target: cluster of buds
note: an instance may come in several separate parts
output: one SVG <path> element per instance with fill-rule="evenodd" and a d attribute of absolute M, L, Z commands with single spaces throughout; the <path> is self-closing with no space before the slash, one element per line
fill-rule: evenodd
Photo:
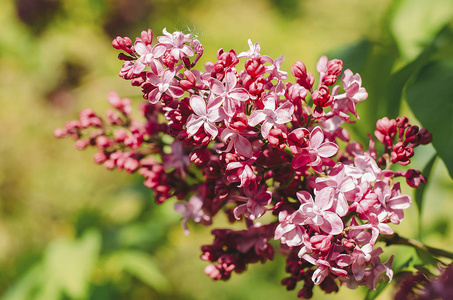
<path fill-rule="evenodd" d="M 368 96 L 359 75 L 343 68 L 342 60 L 321 57 L 317 65 L 318 83 L 315 87 L 315 75 L 309 72 L 300 60 L 290 68 L 295 82 L 286 82 L 289 74 L 281 69 L 284 56 L 274 59 L 260 53 L 260 44 L 249 41 L 249 50 L 236 54 L 235 50 L 217 52 L 217 62 L 206 62 L 202 70 L 195 68 L 204 50 L 200 42 L 189 34 L 178 32 L 170 33 L 165 30 L 153 46 L 153 31 L 143 31 L 133 44 L 130 38 L 117 37 L 112 44 L 116 49 L 124 51 L 118 58 L 124 62 L 119 75 L 141 89 L 146 102 L 139 107 L 144 121 L 132 119 L 130 99 L 121 99 L 116 93 L 110 93 L 108 99 L 113 108 L 108 110 L 105 120 L 89 109 L 82 111 L 78 120 L 66 123 L 65 129 L 56 129 L 55 137 L 72 136 L 76 141 L 76 148 L 98 147 L 93 160 L 109 169 L 123 169 L 130 173 L 138 173 L 145 178 L 144 184 L 154 191 L 156 203 L 161 203 L 170 198 L 176 199 L 175 210 L 183 215 L 183 228 L 188 233 L 188 221 L 209 225 L 216 214 L 223 211 L 231 222 L 245 222 L 245 230 L 214 229 L 214 243 L 202 247 L 202 259 L 210 262 L 204 272 L 215 280 L 227 280 L 233 272 L 242 273 L 249 263 L 264 262 L 273 258 L 275 251 L 269 240 L 280 240 L 280 253 L 288 256 L 286 269 L 290 275 L 281 282 L 288 289 L 294 289 L 299 281 L 305 282 L 298 296 L 310 299 L 315 284 L 328 293 L 337 290 L 340 283 L 352 288 L 363 284 L 374 290 L 380 278 L 392 279 L 392 257 L 381 263 L 382 248 L 376 246 L 381 234 L 388 235 L 394 232 L 388 224 L 399 224 L 404 216 L 403 210 L 411 205 L 410 196 L 402 195 L 397 177 L 404 176 L 410 186 L 415 187 L 426 181 L 419 170 L 391 171 L 392 164 L 408 165 L 414 153 L 413 147 L 431 142 L 431 136 L 426 130 L 410 125 L 405 116 L 394 120 L 383 118 L 377 122 L 376 138 L 386 150 L 379 156 L 371 137 L 368 150 L 356 142 L 349 142 L 349 134 L 341 125 L 355 122 L 351 117 L 359 118 L 355 107 Z M 245 59 L 244 70 L 238 70 L 239 59 Z M 266 224 L 260 222 L 265 214 L 271 215 Z"/>

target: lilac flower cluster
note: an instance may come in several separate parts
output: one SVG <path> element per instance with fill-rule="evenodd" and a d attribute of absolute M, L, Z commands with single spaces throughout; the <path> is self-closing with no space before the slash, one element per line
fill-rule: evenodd
<path fill-rule="evenodd" d="M 411 205 L 411 197 L 401 194 L 400 185 L 394 178 L 404 176 L 411 187 L 417 187 L 426 180 L 417 169 L 393 172 L 390 168 L 393 164 L 408 165 L 417 145 L 430 143 L 432 138 L 428 131 L 411 125 L 404 116 L 390 121 L 387 117 L 377 121 L 376 139 L 384 145 L 384 153 L 379 156 L 371 136 L 368 150 L 356 142 L 349 142 L 349 134 L 341 125 L 355 122 L 351 117 L 359 118 L 355 106 L 368 97 L 359 75 L 343 68 L 342 60 L 321 57 L 316 66 L 318 83 L 300 60 L 290 68 L 295 81 L 286 83 L 289 74 L 281 69 L 284 56 L 274 59 L 260 53 L 260 44 L 248 41 L 249 50 L 237 54 L 234 50 L 217 52 L 217 62 L 206 62 L 202 71 L 195 68 L 204 50 L 200 42 L 190 35 L 178 31 L 170 33 L 165 30 L 153 46 L 153 31 L 144 31 L 132 42 L 130 38 L 117 37 L 112 43 L 116 49 L 125 51 L 117 57 L 124 62 L 119 75 L 141 89 L 146 102 L 139 107 L 145 122 L 132 119 L 130 101 L 112 92 L 108 98 L 112 107 L 103 119 L 90 109 L 82 110 L 78 120 L 67 122 L 64 129 L 55 130 L 55 137 L 73 136 L 78 150 L 94 145 L 98 150 L 93 160 L 109 169 L 123 169 L 130 173 L 138 173 L 145 178 L 144 184 L 154 191 L 156 203 L 161 203 L 170 198 L 176 198 L 175 210 L 183 216 L 183 226 L 186 234 L 188 221 L 209 225 L 217 212 L 224 211 L 231 222 L 245 221 L 246 230 L 214 229 L 214 243 L 202 247 L 202 259 L 210 263 L 204 272 L 215 280 L 227 280 L 233 272 L 241 273 L 248 264 L 272 259 L 275 252 L 270 240 L 280 240 L 280 253 L 288 256 L 286 271 L 291 274 L 281 282 L 289 289 L 294 289 L 299 281 L 305 282 L 298 296 L 310 299 L 314 284 L 328 292 L 337 291 L 339 282 L 352 288 L 362 284 L 374 289 L 381 278 L 392 279 L 392 257 L 385 262 L 381 261 L 382 248 L 376 245 L 381 234 L 389 235 L 394 232 L 388 224 L 399 224 L 404 216 L 404 210 Z M 266 225 L 257 222 L 266 214 L 273 215 Z M 245 59 L 243 71 L 237 68 L 241 58 Z"/>

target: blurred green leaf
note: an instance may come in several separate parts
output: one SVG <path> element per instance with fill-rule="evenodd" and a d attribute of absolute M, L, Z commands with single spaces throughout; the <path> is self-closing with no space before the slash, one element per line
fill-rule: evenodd
<path fill-rule="evenodd" d="M 448 170 L 451 178 L 453 175 L 453 136 L 451 133 L 453 130 L 453 90 L 451 87 L 453 80 L 453 59 L 444 59 L 430 63 L 421 70 L 413 82 L 408 85 L 407 90 L 407 100 L 409 105 L 417 118 L 433 135 L 433 145 L 439 156 L 444 162 Z"/>
<path fill-rule="evenodd" d="M 90 230 L 83 235 L 80 240 L 75 241 L 64 239 L 57 240 L 50 244 L 46 252 L 44 263 L 46 271 L 47 281 L 47 285 L 56 286 L 66 293 L 69 297 L 77 299 L 85 298 L 88 290 L 88 285 L 91 273 L 99 254 L 101 243 L 101 237 L 98 231 Z M 50 289 L 52 287 L 46 287 Z"/>
<path fill-rule="evenodd" d="M 363 39 L 351 44 L 329 52 L 326 54 L 330 59 L 335 58 L 341 59 L 343 62 L 344 69 L 351 69 L 354 73 L 361 72 L 364 66 L 372 51 L 372 43 L 367 39 L 365 38 Z"/>
<path fill-rule="evenodd" d="M 364 299 L 365 300 L 373 300 L 377 298 L 385 289 L 385 288 L 389 286 L 388 282 L 383 281 L 381 280 L 378 285 L 377 284 L 376 290 L 368 290 Z"/>
<path fill-rule="evenodd" d="M 33 293 L 42 283 L 43 278 L 42 277 L 43 269 L 42 264 L 37 264 L 26 273 L 5 293 L 1 299 L 4 300 L 17 300 L 30 299 Z"/>
<path fill-rule="evenodd" d="M 117 252 L 111 257 L 120 268 L 127 272 L 136 277 L 157 291 L 162 292 L 169 291 L 170 285 L 166 277 L 162 274 L 153 257 L 144 252 L 140 251 L 132 250 L 126 250 Z"/>
<path fill-rule="evenodd" d="M 387 117 L 392 118 L 396 118 L 399 114 L 402 98 L 406 84 L 415 76 L 416 76 L 421 68 L 435 55 L 442 53 L 447 48 L 451 50 L 450 44 L 453 36 L 453 34 L 447 25 L 446 27 L 439 32 L 436 37 L 432 39 L 428 45 L 424 48 L 422 52 L 418 57 L 395 72 L 391 76 L 386 89 L 385 100 L 387 103 Z"/>
<path fill-rule="evenodd" d="M 426 266 L 432 265 L 433 266 L 437 266 L 439 262 L 431 253 L 421 248 L 417 247 L 416 246 L 415 250 L 420 260 L 421 260 L 423 264 L 421 265 Z"/>
<path fill-rule="evenodd" d="M 419 236 L 420 238 L 421 236 L 422 220 L 422 211 L 423 205 L 424 195 L 426 188 L 426 184 L 423 184 L 417 188 L 415 192 L 415 201 L 417 205 L 418 211 Z M 436 159 L 437 155 L 433 155 L 433 156 L 423 169 L 422 174 L 424 176 L 429 180 L 432 169 L 433 166 Z"/>
<path fill-rule="evenodd" d="M 419 54 L 432 39 L 437 32 L 452 20 L 453 16 L 453 1 L 449 0 L 433 0 L 429 1 L 421 0 L 403 0 L 399 1 L 394 1 L 392 18 L 390 18 L 390 27 L 402 55 L 408 61 L 413 59 L 419 55 Z"/>

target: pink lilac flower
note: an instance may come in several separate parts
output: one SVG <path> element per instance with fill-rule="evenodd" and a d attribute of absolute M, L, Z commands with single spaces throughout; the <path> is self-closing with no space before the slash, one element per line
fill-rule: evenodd
<path fill-rule="evenodd" d="M 305 220 L 307 217 L 301 213 L 301 211 L 297 210 L 290 215 L 285 209 L 279 213 L 278 217 L 279 223 L 275 230 L 274 240 L 280 239 L 281 243 L 293 247 L 298 246 L 302 244 L 304 239 L 303 237 L 306 232 L 305 228 L 303 227 Z"/>
<path fill-rule="evenodd" d="M 330 189 L 324 189 L 317 192 L 315 196 L 315 200 L 313 200 L 311 194 L 306 191 L 300 191 L 296 193 L 297 197 L 301 203 L 299 211 L 307 218 L 304 222 L 317 231 L 321 230 L 325 233 L 335 235 L 339 234 L 343 231 L 344 227 L 342 219 L 334 212 L 329 211 L 333 197 L 333 191 Z"/>
<path fill-rule="evenodd" d="M 256 156 L 251 156 L 253 157 L 247 160 L 232 162 L 228 163 L 227 168 L 226 166 L 226 171 L 228 171 L 229 175 L 227 175 L 227 180 L 231 182 L 240 182 L 240 185 L 237 187 L 243 187 L 249 185 L 256 180 L 256 175 L 253 170 L 252 167 L 256 160 Z"/>
<path fill-rule="evenodd" d="M 256 191 L 255 189 L 246 188 L 242 189 L 247 197 L 239 196 L 231 197 L 235 200 L 245 201 L 246 203 L 239 205 L 235 208 L 233 212 L 236 219 L 239 219 L 243 215 L 252 220 L 258 219 L 264 214 L 266 210 L 266 206 L 270 204 L 272 199 L 272 192 L 264 190 L 260 191 Z"/>
<path fill-rule="evenodd" d="M 349 112 L 358 118 L 356 107 L 357 103 L 364 100 L 368 97 L 368 93 L 366 92 L 365 88 L 361 87 L 362 80 L 359 74 L 352 75 L 354 74 L 348 69 L 344 71 L 342 78 L 343 87 L 346 93 L 339 95 L 334 96 L 334 103 L 332 109 L 334 111 L 339 111 L 347 113 Z"/>
<path fill-rule="evenodd" d="M 169 154 L 165 154 L 163 157 L 163 166 L 165 169 L 174 168 L 179 172 L 183 174 L 185 174 L 184 168 L 190 165 L 190 161 L 188 155 L 184 154 L 183 147 L 183 143 L 177 140 L 176 140 L 172 142 L 171 146 L 172 152 Z"/>
<path fill-rule="evenodd" d="M 249 140 L 244 136 L 251 136 L 255 135 L 255 132 L 245 131 L 239 131 L 228 128 L 225 128 L 220 135 L 220 139 L 228 144 L 224 152 L 230 152 L 234 148 L 235 152 L 240 155 L 247 157 L 252 157 L 252 146 Z"/>
<path fill-rule="evenodd" d="M 260 52 L 260 44 L 258 43 L 253 44 L 250 38 L 248 41 L 248 44 L 250 48 L 249 50 L 245 52 L 242 52 L 236 57 L 240 58 L 244 57 L 248 57 L 252 59 L 258 59 L 261 57 Z"/>
<path fill-rule="evenodd" d="M 218 80 L 214 78 L 209 78 L 209 86 L 213 94 L 218 96 L 223 104 L 224 109 L 226 114 L 231 117 L 236 113 L 236 109 L 240 106 L 242 102 L 247 101 L 250 97 L 246 89 L 237 85 L 237 79 L 235 73 L 230 70 L 226 74 L 224 80 L 224 84 Z"/>
<path fill-rule="evenodd" d="M 213 123 L 218 122 L 224 119 L 223 109 L 220 108 L 221 102 L 219 98 L 209 101 L 207 105 L 205 101 L 202 97 L 197 95 L 193 95 L 190 99 L 190 104 L 194 112 L 187 120 L 186 125 L 187 132 L 190 137 L 197 133 L 198 129 L 203 125 L 205 132 L 209 134 L 214 139 L 218 134 L 218 129 Z"/>
<path fill-rule="evenodd" d="M 328 177 L 317 177 L 314 186 L 316 191 L 324 189 L 332 189 L 334 197 L 332 198 L 330 206 L 340 217 L 345 216 L 348 212 L 349 204 L 348 206 L 348 201 L 354 201 L 354 196 L 357 192 L 357 186 L 352 177 L 346 175 L 344 164 L 338 163 L 330 170 Z"/>
<path fill-rule="evenodd" d="M 141 73 L 145 68 L 146 65 L 149 65 L 154 73 L 159 76 L 163 73 L 163 67 L 158 58 L 162 56 L 166 52 L 166 47 L 162 44 L 158 44 L 154 47 L 151 47 L 151 45 L 146 45 L 140 41 L 136 41 L 134 48 L 136 53 L 140 55 L 139 59 L 136 60 L 134 66 L 134 73 L 137 74 Z"/>
<path fill-rule="evenodd" d="M 185 43 L 190 41 L 191 34 L 186 35 L 179 31 L 175 31 L 175 32 L 171 34 L 164 27 L 163 32 L 164 36 L 157 37 L 159 42 L 166 46 L 167 51 L 170 51 L 171 55 L 173 56 L 176 61 L 187 56 L 193 56 L 194 54 L 193 50 Z"/>
<path fill-rule="evenodd" d="M 389 217 L 390 221 L 395 224 L 399 224 L 404 216 L 403 209 L 409 208 L 411 204 L 411 198 L 407 195 L 401 195 L 400 185 L 397 181 L 391 188 L 386 182 L 382 181 L 377 181 L 374 185 L 374 190 L 377 195 L 380 202 L 383 210 L 379 214 L 384 214 L 385 217 Z"/>
<path fill-rule="evenodd" d="M 179 202 L 175 203 L 174 208 L 175 211 L 183 215 L 182 226 L 186 235 L 191 234 L 187 226 L 187 222 L 192 219 L 196 224 L 201 222 L 207 225 L 211 223 L 211 218 L 204 212 L 202 208 L 203 204 L 203 201 L 200 195 L 195 195 L 190 198 L 188 202 Z"/>
<path fill-rule="evenodd" d="M 178 82 L 174 78 L 175 72 L 168 69 L 162 73 L 162 77 L 157 76 L 156 74 L 150 73 L 147 74 L 147 78 L 150 83 L 156 87 L 149 93 L 148 98 L 150 103 L 155 104 L 159 101 L 164 94 L 168 95 L 173 98 L 181 97 L 184 93 L 184 90 L 178 86 Z"/>
<path fill-rule="evenodd" d="M 332 160 L 328 158 L 336 154 L 338 150 L 338 145 L 331 142 L 324 142 L 324 135 L 322 129 L 319 127 L 315 127 L 310 134 L 310 139 L 308 147 L 302 149 L 300 153 L 293 158 L 292 163 L 293 168 L 296 169 L 306 166 L 311 167 L 318 173 L 323 173 L 322 166 L 325 165 L 329 165 L 333 166 Z"/>
<path fill-rule="evenodd" d="M 284 55 L 282 55 L 282 56 L 274 60 L 271 66 L 267 67 L 266 68 L 266 72 L 270 73 L 270 78 L 274 78 L 278 80 L 280 82 L 287 79 L 288 75 L 288 73 L 284 71 L 281 70 L 281 65 L 284 60 Z"/>
<path fill-rule="evenodd" d="M 345 165 L 346 174 L 358 180 L 363 181 L 373 182 L 382 177 L 382 171 L 377 165 L 375 160 L 371 156 L 364 154 L 366 155 L 358 155 L 354 157 L 354 166 L 350 165 Z"/>
<path fill-rule="evenodd" d="M 347 271 L 343 270 L 343 269 L 332 266 L 328 261 L 321 259 L 316 259 L 312 257 L 309 255 L 305 254 L 302 258 L 316 266 L 316 269 L 312 276 L 312 282 L 318 285 L 331 273 L 340 276 L 345 276 L 347 275 Z"/>
<path fill-rule="evenodd" d="M 267 138 L 270 130 L 276 125 L 282 125 L 290 121 L 291 121 L 294 110 L 294 106 L 288 100 L 276 108 L 276 95 L 268 95 L 263 102 L 265 106 L 263 110 L 255 110 L 250 116 L 248 122 L 250 126 L 255 126 L 262 122 L 261 131 L 263 138 Z"/>

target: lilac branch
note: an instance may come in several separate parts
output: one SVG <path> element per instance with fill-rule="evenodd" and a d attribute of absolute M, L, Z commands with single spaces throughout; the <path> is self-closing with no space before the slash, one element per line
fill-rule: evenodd
<path fill-rule="evenodd" d="M 428 252 L 435 256 L 449 258 L 449 259 L 453 259 L 453 253 L 448 251 L 428 246 L 415 239 L 410 239 L 402 237 L 396 233 L 394 233 L 394 234 L 386 236 L 381 236 L 380 239 L 381 241 L 386 243 L 387 246 L 392 245 L 404 245 L 423 250 Z"/>

